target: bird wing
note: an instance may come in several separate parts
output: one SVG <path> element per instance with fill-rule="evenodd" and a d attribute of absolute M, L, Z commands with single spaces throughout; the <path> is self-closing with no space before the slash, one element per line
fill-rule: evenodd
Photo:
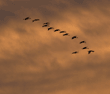
<path fill-rule="evenodd" d="M 26 17 L 25 20 L 30 19 L 32 19 L 30 17 Z"/>
<path fill-rule="evenodd" d="M 45 22 L 47 23 L 43 23 L 45 24 L 49 24 L 49 22 Z"/>
<path fill-rule="evenodd" d="M 83 41 L 81 42 L 85 43 L 87 42 Z"/>
<path fill-rule="evenodd" d="M 64 31 L 59 32 L 62 33 L 64 33 Z"/>
<path fill-rule="evenodd" d="M 75 52 L 72 52 L 73 55 Z"/>
<path fill-rule="evenodd" d="M 79 52 L 76 51 L 71 54 L 77 53 Z"/>
<path fill-rule="evenodd" d="M 92 53 L 90 52 L 92 51 L 88 51 L 88 54 Z"/>

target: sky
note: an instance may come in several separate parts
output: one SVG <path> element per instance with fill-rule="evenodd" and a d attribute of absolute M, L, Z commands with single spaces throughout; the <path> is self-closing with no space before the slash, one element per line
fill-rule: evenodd
<path fill-rule="evenodd" d="M 108 0 L 0 0 L 0 60 L 0 94 L 110 94 L 110 36 L 109 38 L 110 32 L 110 1 Z M 48 31 L 48 27 L 42 27 L 44 22 L 49 22 L 51 27 L 55 28 Z M 66 31 L 71 36 L 63 36 L 63 34 L 58 31 L 54 32 L 55 29 L 59 29 L 62 31 Z M 93 50 L 95 51 L 88 55 L 88 50 Z M 26 20 L 22 20 L 27 17 L 29 16 L 32 19 Z M 79 51 L 76 55 L 71 53 L 75 51 Z M 38 21 L 32 22 L 33 19 L 41 19 Z M 84 40 L 86 43 L 79 44 L 79 42 Z M 75 39 L 70 39 L 74 36 L 79 37 Z M 90 49 L 81 49 L 86 46 Z"/>

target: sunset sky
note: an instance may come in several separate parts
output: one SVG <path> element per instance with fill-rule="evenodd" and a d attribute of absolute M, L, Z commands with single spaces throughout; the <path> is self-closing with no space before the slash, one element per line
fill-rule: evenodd
<path fill-rule="evenodd" d="M 110 0 L 0 0 L 0 94 L 110 94 Z M 42 27 L 44 22 L 49 22 L 51 27 L 55 28 L 48 31 L 48 27 Z M 66 31 L 71 36 L 63 36 L 63 34 L 58 31 L 54 32 L 55 29 L 59 29 L 62 31 Z M 22 20 L 27 17 L 29 16 L 32 19 L 26 20 Z M 88 54 L 88 50 L 95 50 L 92 53 Z M 79 51 L 76 55 L 71 53 L 75 51 Z M 79 42 L 84 40 L 86 43 L 79 44 Z M 35 19 L 40 19 L 39 21 L 31 22 Z M 70 39 L 74 36 L 79 37 L 75 39 Z M 86 46 L 90 49 L 81 49 Z"/>

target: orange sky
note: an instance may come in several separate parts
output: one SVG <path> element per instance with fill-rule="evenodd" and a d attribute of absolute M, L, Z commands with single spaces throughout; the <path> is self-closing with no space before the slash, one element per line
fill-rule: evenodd
<path fill-rule="evenodd" d="M 110 76 L 109 78 L 110 72 L 110 39 L 109 34 L 110 36 L 110 1 L 108 0 L 49 0 L 0 0 L 0 60 L 0 94 L 110 94 Z M 54 32 L 54 30 L 47 30 L 47 27 L 42 27 L 44 22 L 50 22 L 50 26 L 54 27 L 54 29 L 59 29 L 68 32 L 71 36 L 64 36 L 58 32 Z M 82 50 L 85 45 L 90 49 L 95 51 L 94 53 L 88 54 L 88 49 Z M 80 44 L 78 43 L 83 40 L 84 40 L 88 43 L 84 44 Z M 32 23 L 32 20 L 38 18 L 41 20 Z M 29 16 L 31 19 L 25 21 L 24 18 Z M 75 35 L 79 37 L 73 40 L 71 39 Z M 74 51 L 80 52 L 76 54 L 70 54 Z"/>

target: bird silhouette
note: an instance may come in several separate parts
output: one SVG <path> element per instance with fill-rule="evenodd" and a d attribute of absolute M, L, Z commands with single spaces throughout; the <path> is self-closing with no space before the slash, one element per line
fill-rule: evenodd
<path fill-rule="evenodd" d="M 25 20 L 32 19 L 29 17 L 24 18 L 26 19 L 22 19 Z"/>
<path fill-rule="evenodd" d="M 32 20 L 32 22 L 41 20 L 39 19 L 36 19 Z"/>
<path fill-rule="evenodd" d="M 49 26 L 50 23 L 48 22 L 45 23 L 44 22 L 42 27 L 46 27 Z"/>
<path fill-rule="evenodd" d="M 66 33 L 66 31 L 61 31 L 58 33 Z"/>
<path fill-rule="evenodd" d="M 77 51 L 73 52 L 71 53 L 74 54 L 78 53 L 78 51 Z"/>
<path fill-rule="evenodd" d="M 43 25 L 42 27 L 47 27 L 49 25 L 45 24 L 47 25 Z"/>
<path fill-rule="evenodd" d="M 84 47 L 81 49 L 88 49 L 90 48 Z"/>
<path fill-rule="evenodd" d="M 48 24 L 49 25 L 51 23 L 47 22 L 42 24 L 45 24 L 43 25 Z"/>
<path fill-rule="evenodd" d="M 81 41 L 80 44 L 83 43 L 87 43 L 85 41 Z"/>
<path fill-rule="evenodd" d="M 73 36 L 72 39 L 77 38 L 79 38 L 77 36 Z"/>
<path fill-rule="evenodd" d="M 95 52 L 93 50 L 89 50 L 88 53 L 89 55 L 91 52 Z"/>
<path fill-rule="evenodd" d="M 66 34 L 63 34 L 63 36 L 68 35 L 68 33 L 64 33 Z M 69 34 L 69 36 L 70 36 L 70 35 Z"/>
<path fill-rule="evenodd" d="M 60 31 L 60 29 L 55 29 L 57 30 L 53 30 L 55 31 L 53 32 Z"/>
<path fill-rule="evenodd" d="M 55 29 L 53 27 L 49 27 L 48 30 L 53 29 Z"/>

